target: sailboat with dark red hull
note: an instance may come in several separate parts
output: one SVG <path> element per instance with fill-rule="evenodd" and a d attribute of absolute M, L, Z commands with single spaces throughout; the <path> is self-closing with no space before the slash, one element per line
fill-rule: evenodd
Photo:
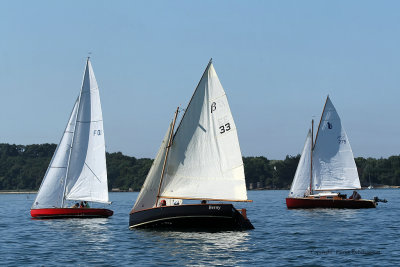
<path fill-rule="evenodd" d="M 217 229 L 222 230 L 245 230 L 254 228 L 246 215 L 246 209 L 237 209 L 230 203 L 224 202 L 250 202 L 247 197 L 243 164 L 236 129 L 225 92 L 219 80 L 211 61 L 210 61 L 174 134 L 174 128 L 179 109 L 175 111 L 175 116 L 166 133 L 156 157 L 130 214 L 129 228 L 165 228 L 203 230 Z"/>
<path fill-rule="evenodd" d="M 291 209 L 302 208 L 346 208 L 350 209 L 369 208 L 375 208 L 377 204 L 376 198 L 372 200 L 363 199 L 355 190 L 349 199 L 346 195 L 330 191 L 347 190 L 354 190 L 361 189 L 360 182 L 352 150 L 346 133 L 342 125 L 341 120 L 328 95 L 323 111 L 316 136 L 313 142 L 313 126 L 309 131 L 306 140 L 290 190 L 289 196 L 286 200 L 287 208 Z"/>
<path fill-rule="evenodd" d="M 81 218 L 108 217 L 114 214 L 112 210 L 101 208 L 90 208 L 88 204 L 79 206 L 69 207 L 77 202 L 94 203 L 109 203 L 108 196 L 107 174 L 105 152 L 105 143 L 103 127 L 103 120 L 98 87 L 91 64 L 88 57 L 85 70 L 83 82 L 80 93 L 75 103 L 67 125 L 63 135 L 50 163 L 35 200 L 31 208 L 31 216 L 35 218 Z"/>

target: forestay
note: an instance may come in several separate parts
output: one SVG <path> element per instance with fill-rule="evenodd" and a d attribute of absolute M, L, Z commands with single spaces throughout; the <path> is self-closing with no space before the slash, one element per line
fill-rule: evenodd
<path fill-rule="evenodd" d="M 317 134 L 313 152 L 313 188 L 316 190 L 329 190 L 352 189 L 357 189 L 361 188 L 353 153 L 346 133 L 341 123 L 341 120 L 328 96 L 325 106 Z"/>
<path fill-rule="evenodd" d="M 50 163 L 43 180 L 32 208 L 38 208 L 61 207 L 64 194 L 64 186 L 68 164 L 68 160 L 70 152 L 73 133 L 75 126 L 75 121 L 77 112 L 78 100 L 75 103 L 75 104 L 66 127 L 63 135 Z"/>
<path fill-rule="evenodd" d="M 290 190 L 289 197 L 303 197 L 310 187 L 310 177 L 311 153 L 312 137 L 311 130 L 309 130 L 299 162 L 296 171 Z"/>
<path fill-rule="evenodd" d="M 247 196 L 242 158 L 235 125 L 225 92 L 210 61 L 198 85 L 174 136 L 172 145 L 169 152 L 166 170 L 162 184 L 160 197 L 173 198 L 206 199 L 229 199 L 237 201 L 247 201 Z"/>
<path fill-rule="evenodd" d="M 67 200 L 80 200 L 106 203 L 108 200 L 108 193 L 107 176 L 105 152 L 105 143 L 103 125 L 103 120 L 98 87 L 90 61 L 88 59 L 85 71 L 76 120 L 75 130 L 67 175 L 67 182 L 65 190 L 65 195 Z"/>

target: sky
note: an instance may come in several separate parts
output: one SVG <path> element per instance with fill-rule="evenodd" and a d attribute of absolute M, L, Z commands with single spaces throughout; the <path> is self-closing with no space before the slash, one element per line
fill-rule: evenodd
<path fill-rule="evenodd" d="M 237 128 L 242 156 L 264 156 L 270 159 L 283 159 L 287 155 L 296 155 L 301 152 L 312 118 L 318 122 L 328 93 L 340 116 L 356 157 L 387 157 L 400 154 L 400 26 L 400 1 L 206 1 L 119 1 L 41 1 L 0 1 L 0 143 L 27 144 L 58 143 L 80 90 L 86 58 L 89 54 L 99 87 L 102 104 L 107 152 L 121 152 L 129 156 L 154 158 L 177 106 L 185 108 L 210 58 L 226 92 Z"/>

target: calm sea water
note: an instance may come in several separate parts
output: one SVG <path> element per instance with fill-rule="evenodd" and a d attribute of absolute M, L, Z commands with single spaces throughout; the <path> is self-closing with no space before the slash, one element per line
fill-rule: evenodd
<path fill-rule="evenodd" d="M 145 266 L 152 265 L 195 266 L 221 265 L 226 266 L 303 266 L 391 266 L 400 265 L 400 199 L 400 191 L 393 189 L 385 190 L 364 190 L 359 192 L 365 198 L 376 196 L 386 199 L 390 202 L 380 204 L 377 209 L 353 210 L 286 210 L 285 199 L 288 191 L 249 191 L 248 196 L 255 202 L 235 205 L 248 208 L 248 215 L 256 229 L 251 231 L 237 232 L 219 232 L 215 233 L 137 230 L 128 230 L 129 213 L 138 193 L 111 193 L 110 198 L 113 202 L 114 217 L 106 219 L 31 220 L 29 212 L 30 206 L 34 200 L 35 194 L 0 194 L 0 265 L 5 266 Z"/>

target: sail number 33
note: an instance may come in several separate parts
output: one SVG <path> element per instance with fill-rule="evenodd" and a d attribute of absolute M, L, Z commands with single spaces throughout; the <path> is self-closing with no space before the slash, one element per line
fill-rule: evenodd
<path fill-rule="evenodd" d="M 230 130 L 231 128 L 230 123 L 226 123 L 226 124 L 219 127 L 220 131 L 220 134 L 222 134 Z"/>

